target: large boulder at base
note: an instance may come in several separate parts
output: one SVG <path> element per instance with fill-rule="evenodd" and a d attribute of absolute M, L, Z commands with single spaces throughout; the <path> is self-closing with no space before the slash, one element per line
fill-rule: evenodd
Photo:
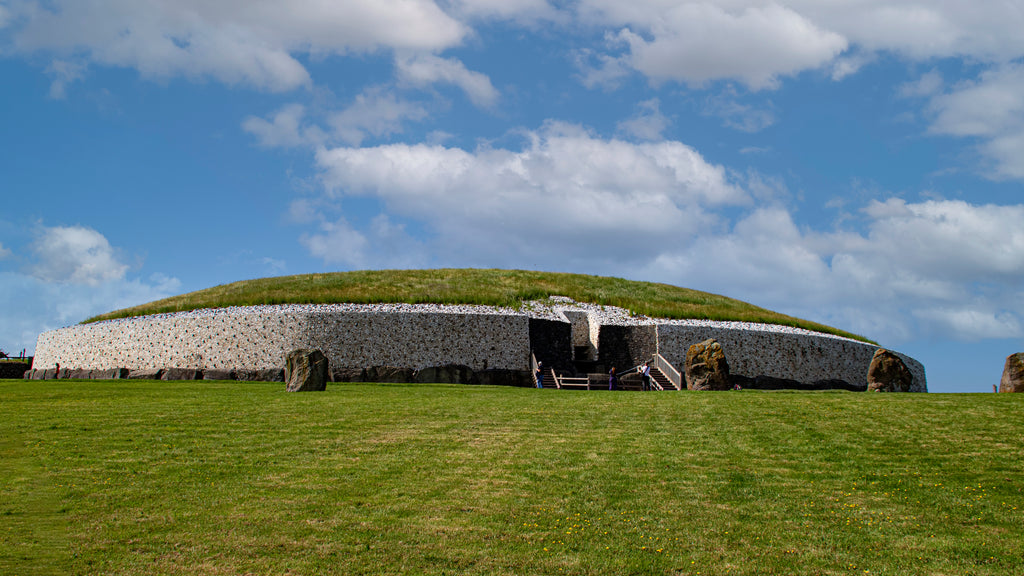
<path fill-rule="evenodd" d="M 1015 353 L 1007 357 L 999 388 L 999 392 L 1024 392 L 1024 353 Z"/>
<path fill-rule="evenodd" d="M 440 383 L 463 384 L 472 384 L 475 380 L 475 374 L 473 370 L 467 366 L 461 365 L 447 365 L 443 366 L 429 367 L 418 370 L 416 374 L 416 381 L 420 383 Z"/>
<path fill-rule="evenodd" d="M 167 381 L 190 380 L 202 379 L 201 371 L 195 369 L 179 368 L 175 368 L 166 368 L 163 372 L 161 379 Z"/>
<path fill-rule="evenodd" d="M 535 387 L 534 377 L 531 372 L 518 370 L 506 369 L 486 369 L 475 373 L 477 383 L 484 385 L 526 387 Z"/>
<path fill-rule="evenodd" d="M 240 369 L 235 371 L 237 380 L 242 381 L 265 382 L 284 382 L 284 369 L 280 368 L 272 368 L 270 369 Z"/>
<path fill-rule="evenodd" d="M 235 380 L 235 374 L 232 370 L 224 369 L 205 369 L 203 372 L 203 380 Z"/>
<path fill-rule="evenodd" d="M 332 366 L 332 382 L 366 382 L 366 369 L 359 367 L 336 367 Z"/>
<path fill-rule="evenodd" d="M 0 362 L 0 378 L 7 379 L 22 378 L 26 371 L 30 369 L 30 364 L 26 362 L 3 361 L 5 362 Z"/>
<path fill-rule="evenodd" d="M 286 391 L 291 392 L 324 391 L 330 375 L 329 360 L 320 350 L 299 349 L 288 353 L 286 357 L 285 375 Z"/>
<path fill-rule="evenodd" d="M 160 380 L 164 370 L 162 369 L 141 369 L 139 370 L 132 370 L 129 375 L 129 379 Z"/>
<path fill-rule="evenodd" d="M 890 392 L 910 392 L 914 390 L 914 379 L 912 374 L 900 357 L 891 351 L 884 349 L 878 349 L 874 354 L 868 369 L 867 380 L 867 391 Z"/>
<path fill-rule="evenodd" d="M 729 368 L 724 351 L 719 343 L 713 339 L 709 339 L 690 346 L 687 352 L 685 364 L 685 377 L 688 390 L 727 390 L 731 389 L 729 374 Z"/>
<path fill-rule="evenodd" d="M 404 368 L 389 366 L 375 366 L 367 368 L 365 377 L 367 382 L 384 383 L 408 383 L 415 382 L 415 370 L 410 368 Z"/>

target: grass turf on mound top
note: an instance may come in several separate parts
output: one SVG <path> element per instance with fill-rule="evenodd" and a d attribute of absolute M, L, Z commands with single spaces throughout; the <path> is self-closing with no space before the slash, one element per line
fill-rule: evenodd
<path fill-rule="evenodd" d="M 0 382 L 0 574 L 628 574 L 1003 575 L 1024 573 L 1023 395 L 880 395 L 836 393 L 575 393 L 515 388 L 430 385 L 331 385 L 324 394 L 286 394 L 281 384 L 131 381 Z"/>
<path fill-rule="evenodd" d="M 677 319 L 684 318 L 758 322 L 799 327 L 867 341 L 862 337 L 820 324 L 784 315 L 723 296 L 662 284 L 577 274 L 485 269 L 440 269 L 436 270 L 401 270 L 365 271 L 288 276 L 242 281 L 172 297 L 90 318 L 86 322 L 151 314 L 233 306 L 298 303 L 411 303 L 472 304 L 519 307 L 526 301 L 543 299 L 553 295 L 567 296 L 577 301 L 621 307 L 646 316 Z"/>

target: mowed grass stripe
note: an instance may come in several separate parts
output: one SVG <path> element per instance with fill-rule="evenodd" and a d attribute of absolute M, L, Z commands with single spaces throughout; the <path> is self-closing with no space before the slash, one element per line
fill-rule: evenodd
<path fill-rule="evenodd" d="M 1022 401 L 1017 395 L 879 395 L 839 393 L 606 393 L 441 385 L 331 385 L 324 394 L 286 394 L 281 384 L 128 381 L 36 383 L 0 382 L 0 431 L 5 439 L 0 517 L 0 572 L 104 574 L 663 574 L 1024 574 Z M 25 545 L 26 534 L 49 546 Z"/>

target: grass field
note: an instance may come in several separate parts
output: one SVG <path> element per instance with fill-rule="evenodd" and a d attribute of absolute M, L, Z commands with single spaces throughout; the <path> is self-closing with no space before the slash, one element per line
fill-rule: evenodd
<path fill-rule="evenodd" d="M 434 270 L 377 270 L 288 276 L 239 281 L 108 313 L 88 319 L 86 323 L 109 319 L 208 308 L 295 303 L 411 303 L 470 304 L 519 307 L 526 301 L 543 299 L 553 295 L 569 297 L 577 301 L 621 307 L 638 314 L 662 318 L 690 318 L 757 322 L 795 326 L 867 341 L 863 337 L 821 324 L 792 317 L 719 295 L 663 284 L 577 274 L 491 269 L 438 269 Z"/>
<path fill-rule="evenodd" d="M 734 392 L 716 393 L 609 393 L 443 385 L 332 384 L 325 393 L 286 394 L 282 384 L 124 381 L 2 382 L 0 386 L 0 574 L 686 574 L 1024 575 L 1024 395 L 964 395 Z"/>

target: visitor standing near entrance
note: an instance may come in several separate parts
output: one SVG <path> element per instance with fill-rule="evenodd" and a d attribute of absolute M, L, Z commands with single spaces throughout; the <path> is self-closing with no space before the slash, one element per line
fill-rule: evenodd
<path fill-rule="evenodd" d="M 644 391 L 651 391 L 651 382 L 649 362 L 645 362 L 641 369 L 642 389 Z"/>
<path fill-rule="evenodd" d="M 609 373 L 610 377 L 609 378 L 609 390 L 618 390 L 618 379 L 616 375 L 616 371 L 615 367 L 612 367 Z"/>
<path fill-rule="evenodd" d="M 536 379 L 536 386 L 539 390 L 543 388 L 543 375 L 542 362 L 538 361 L 537 363 L 537 367 L 535 375 Z"/>

